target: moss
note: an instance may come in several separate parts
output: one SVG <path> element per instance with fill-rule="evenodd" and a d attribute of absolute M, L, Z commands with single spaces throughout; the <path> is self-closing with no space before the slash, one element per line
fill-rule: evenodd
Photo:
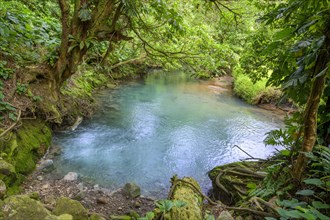
<path fill-rule="evenodd" d="M 181 201 L 186 202 L 186 206 L 179 208 L 174 207 L 176 208 L 171 209 L 170 216 L 171 214 L 171 219 L 183 220 L 196 219 L 194 220 L 203 219 L 202 208 L 202 198 L 200 194 L 196 193 L 196 191 L 190 184 L 194 185 L 197 189 L 201 190 L 199 184 L 192 178 L 186 177 L 182 179 L 187 182 L 189 183 L 180 182 L 182 181 L 178 182 L 177 183 L 173 192 L 173 194 L 172 199 Z"/>
<path fill-rule="evenodd" d="M 36 121 L 25 122 L 21 128 L 18 131 L 16 135 L 17 137 L 17 142 L 18 146 L 15 150 L 11 157 L 11 159 L 15 161 L 15 165 L 16 171 L 23 174 L 27 174 L 33 171 L 35 167 L 37 160 L 45 154 L 51 142 L 51 130 L 42 122 L 38 120 L 34 120 Z"/>
<path fill-rule="evenodd" d="M 43 204 L 38 201 L 32 199 L 25 195 L 22 195 L 18 196 L 12 196 L 4 200 L 0 205 L 0 219 L 16 220 L 27 219 L 44 219 L 49 216 L 50 216 L 50 212 L 43 206 Z"/>
<path fill-rule="evenodd" d="M 22 126 L 15 132 L 14 131 L 10 132 L 2 139 L 0 141 L 1 156 L 0 161 L 0 179 L 4 181 L 8 187 L 7 194 L 10 195 L 14 194 L 20 191 L 19 188 L 20 184 L 24 181 L 25 175 L 33 171 L 35 167 L 37 162 L 46 152 L 51 142 L 51 130 L 47 127 L 45 123 L 39 120 L 29 120 L 23 122 Z"/>
<path fill-rule="evenodd" d="M 56 205 L 53 211 L 53 214 L 56 215 L 68 214 L 72 215 L 73 219 L 76 220 L 87 220 L 88 218 L 88 213 L 86 209 L 82 206 L 82 204 L 77 201 L 65 197 L 61 197 L 56 203 Z"/>

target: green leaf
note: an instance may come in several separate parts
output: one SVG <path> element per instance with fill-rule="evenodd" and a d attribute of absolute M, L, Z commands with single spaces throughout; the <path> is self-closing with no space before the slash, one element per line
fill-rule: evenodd
<path fill-rule="evenodd" d="M 305 179 L 303 182 L 307 183 L 306 184 L 318 186 L 322 186 L 325 184 L 319 179 L 314 179 L 316 178 L 312 179 Z"/>
<path fill-rule="evenodd" d="M 76 47 L 77 47 L 77 44 L 73 44 L 75 45 L 71 45 L 68 50 L 68 54 L 69 53 Z"/>
<path fill-rule="evenodd" d="M 281 155 L 285 156 L 289 156 L 290 154 L 290 150 L 282 150 L 280 151 Z"/>
<path fill-rule="evenodd" d="M 317 210 L 313 210 L 313 212 L 319 219 L 324 220 L 330 220 L 330 217 L 324 215 Z"/>
<path fill-rule="evenodd" d="M 319 209 L 326 209 L 330 208 L 330 205 L 322 203 L 323 202 L 317 201 L 313 201 L 312 204 L 314 208 Z"/>
<path fill-rule="evenodd" d="M 306 190 L 301 190 L 295 193 L 298 195 L 307 196 L 315 195 L 313 194 L 316 193 L 312 190 L 308 190 L 310 189 Z"/>
<path fill-rule="evenodd" d="M 173 202 L 170 200 L 161 200 L 156 203 L 156 204 L 160 210 L 160 211 L 165 212 L 166 212 L 172 209 L 173 206 Z"/>
<path fill-rule="evenodd" d="M 81 51 L 83 49 L 85 44 L 84 45 L 84 41 L 81 41 L 79 46 L 80 48 Z"/>
<path fill-rule="evenodd" d="M 285 38 L 291 37 L 294 30 L 293 28 L 287 28 L 285 29 L 284 29 L 276 33 L 275 32 L 274 39 L 275 41 L 284 39 Z"/>
<path fill-rule="evenodd" d="M 186 206 L 188 204 L 186 202 L 178 200 L 177 200 L 173 202 L 175 207 L 179 207 L 178 208 Z"/>
<path fill-rule="evenodd" d="M 292 210 L 288 211 L 281 208 L 280 208 L 277 210 L 279 214 L 283 217 L 299 218 L 301 217 L 301 216 L 300 212 L 296 210 Z"/>
<path fill-rule="evenodd" d="M 13 113 L 9 113 L 8 116 L 12 121 L 16 121 L 16 115 Z"/>

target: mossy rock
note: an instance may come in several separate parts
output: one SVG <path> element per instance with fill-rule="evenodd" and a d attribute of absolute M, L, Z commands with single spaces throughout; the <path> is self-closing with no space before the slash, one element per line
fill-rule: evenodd
<path fill-rule="evenodd" d="M 31 219 L 31 220 L 38 219 L 46 219 L 46 218 L 51 216 L 51 213 L 44 207 L 42 203 L 33 199 L 26 195 L 20 195 L 16 196 L 13 196 L 9 197 L 2 202 L 0 204 L 0 219 L 14 220 Z"/>
<path fill-rule="evenodd" d="M 80 202 L 64 197 L 62 197 L 57 200 L 56 205 L 52 213 L 55 215 L 69 214 L 72 215 L 73 219 L 74 220 L 88 220 L 88 211 L 84 208 Z"/>
<path fill-rule="evenodd" d="M 182 220 L 187 220 L 192 219 L 196 220 L 203 219 L 202 207 L 203 203 L 203 198 L 201 194 L 197 190 L 202 191 L 199 185 L 194 179 L 189 177 L 186 177 L 181 180 L 174 180 L 172 184 L 172 190 L 171 200 L 175 201 L 175 200 L 184 202 L 187 204 L 183 207 L 175 207 L 171 210 L 169 214 L 171 219 Z"/>
<path fill-rule="evenodd" d="M 215 198 L 228 205 L 232 205 L 237 203 L 248 194 L 249 185 L 254 185 L 256 186 L 261 183 L 264 177 L 265 177 L 265 173 L 261 171 L 263 168 L 263 164 L 258 162 L 237 162 L 224 165 L 216 167 L 208 173 L 209 177 L 212 181 L 213 191 L 213 195 Z"/>

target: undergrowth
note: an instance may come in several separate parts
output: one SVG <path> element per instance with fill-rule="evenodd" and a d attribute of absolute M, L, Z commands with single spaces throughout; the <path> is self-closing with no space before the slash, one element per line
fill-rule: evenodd
<path fill-rule="evenodd" d="M 273 87 L 270 87 L 266 86 L 267 80 L 268 79 L 264 78 L 263 79 L 256 82 L 253 82 L 247 75 L 243 73 L 244 70 L 239 67 L 236 67 L 233 72 L 234 82 L 234 90 L 235 94 L 247 102 L 251 104 L 273 103 L 274 104 L 280 99 L 281 95 L 281 91 Z"/>

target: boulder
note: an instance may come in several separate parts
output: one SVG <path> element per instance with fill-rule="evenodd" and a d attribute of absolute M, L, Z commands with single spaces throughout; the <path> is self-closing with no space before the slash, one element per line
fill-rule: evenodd
<path fill-rule="evenodd" d="M 45 219 L 51 216 L 51 213 L 44 207 L 42 203 L 36 200 L 30 198 L 29 196 L 25 195 L 18 195 L 16 196 L 12 196 L 7 198 L 1 203 L 0 204 L 0 219 L 12 220 L 31 219 Z"/>
<path fill-rule="evenodd" d="M 135 198 L 140 196 L 141 194 L 141 190 L 140 188 L 136 183 L 132 182 L 130 183 L 126 183 L 124 187 L 124 191 L 126 195 L 127 195 L 131 198 Z"/>
<path fill-rule="evenodd" d="M 73 219 L 74 220 L 88 220 L 88 211 L 84 208 L 80 202 L 64 197 L 62 197 L 57 200 L 56 205 L 52 213 L 55 215 L 69 214 L 72 215 Z"/>
<path fill-rule="evenodd" d="M 70 172 L 66 174 L 63 179 L 65 181 L 76 181 L 78 178 L 78 174 L 74 172 Z"/>

